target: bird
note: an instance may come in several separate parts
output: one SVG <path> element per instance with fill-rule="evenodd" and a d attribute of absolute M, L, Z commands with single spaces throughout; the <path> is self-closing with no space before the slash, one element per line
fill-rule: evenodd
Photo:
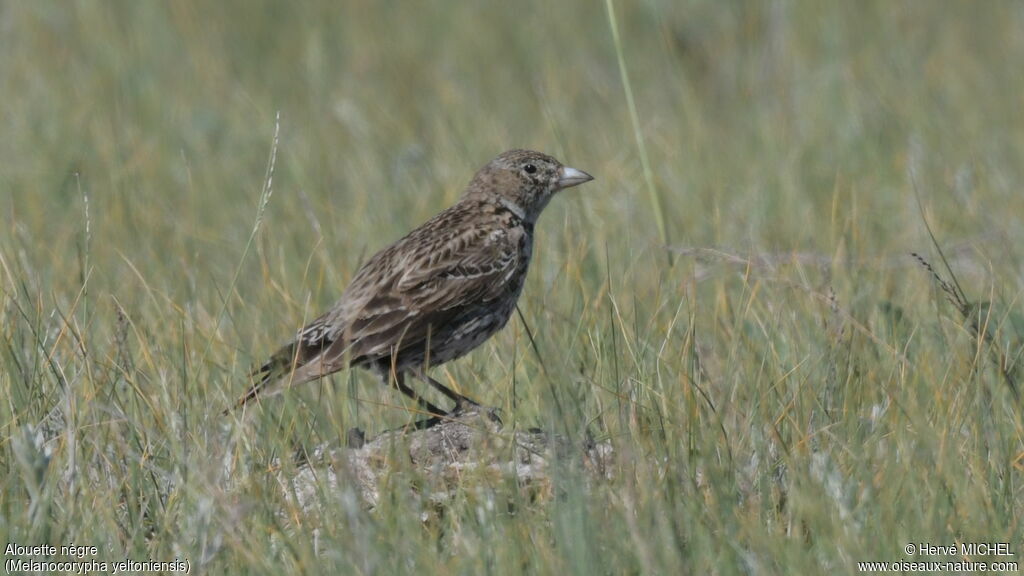
<path fill-rule="evenodd" d="M 556 192 L 594 180 L 589 173 L 564 165 L 550 155 L 516 148 L 500 154 L 475 173 L 457 202 L 374 255 L 359 268 L 332 308 L 299 329 L 294 337 L 251 373 L 251 387 L 225 414 L 249 403 L 351 367 L 370 369 L 379 379 L 409 397 L 434 417 L 456 413 L 479 404 L 430 377 L 427 369 L 458 359 L 475 349 L 507 324 L 523 289 L 533 251 L 535 222 Z M 444 411 L 417 393 L 406 380 L 407 374 L 424 382 L 455 403 L 452 411 Z"/>

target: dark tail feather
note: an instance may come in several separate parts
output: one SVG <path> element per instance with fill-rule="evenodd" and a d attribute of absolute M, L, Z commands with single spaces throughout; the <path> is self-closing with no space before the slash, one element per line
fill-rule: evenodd
<path fill-rule="evenodd" d="M 232 406 L 222 411 L 222 415 L 227 415 L 259 396 L 268 384 L 282 375 L 284 371 L 293 362 L 293 346 L 287 346 L 273 355 L 268 361 L 250 373 L 250 379 L 255 382 L 239 400 Z"/>

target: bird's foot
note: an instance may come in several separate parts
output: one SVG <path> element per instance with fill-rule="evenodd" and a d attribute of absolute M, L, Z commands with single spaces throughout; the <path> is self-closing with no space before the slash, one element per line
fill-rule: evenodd
<path fill-rule="evenodd" d="M 484 406 L 464 396 L 456 400 L 455 406 L 448 414 L 449 417 L 456 418 L 462 415 L 470 413 L 477 413 L 486 418 L 500 427 L 504 425 L 499 415 L 500 408 Z"/>
<path fill-rule="evenodd" d="M 490 421 L 498 426 L 498 428 L 503 427 L 503 423 L 499 415 L 500 410 L 501 409 L 497 407 L 487 408 L 487 416 Z"/>

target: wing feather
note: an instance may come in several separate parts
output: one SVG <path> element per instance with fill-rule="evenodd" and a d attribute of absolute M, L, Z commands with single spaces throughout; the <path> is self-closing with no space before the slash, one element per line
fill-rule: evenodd
<path fill-rule="evenodd" d="M 484 305 L 504 295 L 509 277 L 518 267 L 521 256 L 518 239 L 504 230 L 474 228 L 449 241 L 441 255 L 425 250 L 383 290 L 377 293 L 351 321 L 349 337 L 352 344 L 349 356 L 375 358 L 389 355 L 393 352 L 424 345 L 431 333 L 435 333 L 463 312 L 466 307 Z M 402 302 L 400 307 L 376 305 L 379 299 Z"/>

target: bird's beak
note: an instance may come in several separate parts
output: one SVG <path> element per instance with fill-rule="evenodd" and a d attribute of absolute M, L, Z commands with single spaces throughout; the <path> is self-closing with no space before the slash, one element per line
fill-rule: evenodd
<path fill-rule="evenodd" d="M 559 171 L 558 189 L 564 189 L 579 185 L 587 182 L 593 180 L 593 177 L 587 173 L 577 169 L 566 166 L 563 166 Z"/>

